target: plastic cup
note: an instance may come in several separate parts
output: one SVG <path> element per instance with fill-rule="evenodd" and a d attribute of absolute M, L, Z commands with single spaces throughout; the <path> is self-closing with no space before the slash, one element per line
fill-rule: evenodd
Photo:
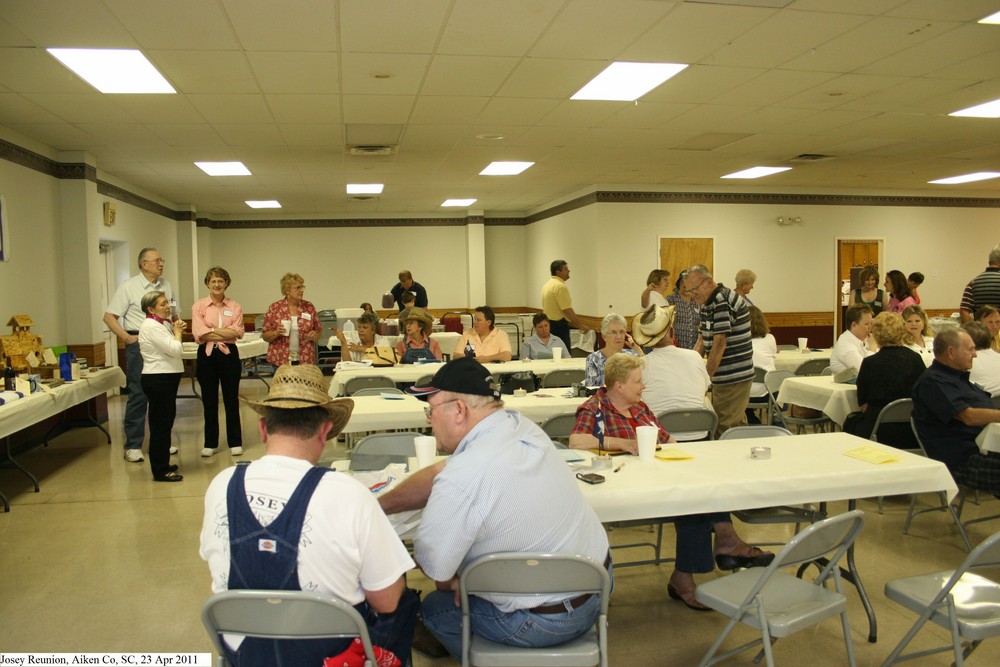
<path fill-rule="evenodd" d="M 562 357 L 563 349 L 558 347 L 552 349 L 552 355 L 553 361 L 557 362 L 561 361 Z"/>
<path fill-rule="evenodd" d="M 654 426 L 644 425 L 636 428 L 637 439 L 638 443 L 638 452 L 639 460 L 643 462 L 649 462 L 654 461 L 656 444 L 658 432 L 658 428 Z"/>
<path fill-rule="evenodd" d="M 422 469 L 434 463 L 437 452 L 437 442 L 435 436 L 415 436 L 414 440 L 416 455 L 418 469 Z"/>
<path fill-rule="evenodd" d="M 281 321 L 281 325 L 284 330 L 286 336 L 290 332 L 291 328 L 291 319 L 285 319 Z"/>
<path fill-rule="evenodd" d="M 798 345 L 800 352 L 805 352 L 808 347 L 808 339 L 804 337 L 801 337 L 797 339 L 798 341 Z"/>

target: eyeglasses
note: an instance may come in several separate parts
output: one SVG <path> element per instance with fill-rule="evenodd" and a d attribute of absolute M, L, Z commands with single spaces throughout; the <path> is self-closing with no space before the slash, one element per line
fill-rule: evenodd
<path fill-rule="evenodd" d="M 149 259 L 143 260 L 144 262 L 158 264 L 163 264 L 164 262 L 165 261 L 161 258 L 157 258 L 159 259 Z"/>
<path fill-rule="evenodd" d="M 699 290 L 710 278 L 705 278 L 694 287 L 683 291 L 687 294 L 693 294 Z"/>
<path fill-rule="evenodd" d="M 424 413 L 427 419 L 431 418 L 433 410 L 438 407 L 440 407 L 449 403 L 453 403 L 463 399 L 453 399 L 451 400 L 445 401 L 433 406 L 427 405 L 429 406 L 424 407 Z"/>

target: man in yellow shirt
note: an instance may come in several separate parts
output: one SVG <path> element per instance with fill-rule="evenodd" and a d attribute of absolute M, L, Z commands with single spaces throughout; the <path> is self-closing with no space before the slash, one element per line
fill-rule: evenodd
<path fill-rule="evenodd" d="M 474 309 L 474 318 L 473 329 L 464 333 L 462 338 L 456 346 L 452 358 L 472 357 L 482 363 L 494 361 L 510 361 L 512 357 L 512 350 L 507 333 L 503 330 L 494 328 L 495 316 L 494 311 L 488 306 L 481 306 Z"/>
<path fill-rule="evenodd" d="M 565 260 L 554 260 L 550 266 L 551 278 L 543 287 L 541 293 L 541 302 L 543 311 L 549 319 L 551 327 L 551 333 L 563 340 L 568 349 L 572 349 L 569 331 L 570 324 L 585 333 L 590 330 L 579 319 L 572 307 L 572 300 L 566 282 L 570 276 L 570 270 Z"/>

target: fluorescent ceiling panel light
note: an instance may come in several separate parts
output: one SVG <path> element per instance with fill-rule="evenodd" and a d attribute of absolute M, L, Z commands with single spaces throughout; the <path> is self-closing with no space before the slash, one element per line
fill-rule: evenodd
<path fill-rule="evenodd" d="M 276 200 L 246 200 L 246 204 L 250 207 L 256 209 L 265 209 L 270 208 L 272 209 L 281 208 L 281 204 Z"/>
<path fill-rule="evenodd" d="M 533 162 L 495 161 L 482 170 L 479 175 L 516 175 L 521 173 L 533 165 Z"/>
<path fill-rule="evenodd" d="M 976 117 L 989 118 L 1000 118 L 1000 99 L 985 103 L 950 113 L 950 116 Z"/>
<path fill-rule="evenodd" d="M 1000 24 L 1000 12 L 996 12 L 979 20 L 978 23 L 985 24 Z"/>
<path fill-rule="evenodd" d="M 103 93 L 124 93 L 139 94 L 176 93 L 173 88 L 140 51 L 123 49 L 75 49 L 51 48 L 46 50 L 88 83 Z"/>
<path fill-rule="evenodd" d="M 578 100 L 634 101 L 686 68 L 687 64 L 658 63 L 614 62 L 573 95 L 571 99 Z"/>
<path fill-rule="evenodd" d="M 346 184 L 346 194 L 381 194 L 385 185 L 377 183 L 375 184 Z"/>
<path fill-rule="evenodd" d="M 471 205 L 477 201 L 477 199 L 448 199 L 444 201 L 441 205 L 443 207 L 466 207 Z"/>
<path fill-rule="evenodd" d="M 207 174 L 213 176 L 242 176 L 253 175 L 242 162 L 195 162 L 194 164 L 201 169 Z"/>
<path fill-rule="evenodd" d="M 754 167 L 741 171 L 732 173 L 721 177 L 721 178 L 744 179 L 754 179 L 767 176 L 792 169 L 789 167 Z"/>
<path fill-rule="evenodd" d="M 1000 172 L 977 172 L 964 175 L 930 181 L 931 184 L 958 184 L 986 180 L 1000 177 Z"/>

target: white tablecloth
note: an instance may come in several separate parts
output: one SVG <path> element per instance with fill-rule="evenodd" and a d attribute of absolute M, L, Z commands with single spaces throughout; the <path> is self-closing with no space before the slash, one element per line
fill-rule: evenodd
<path fill-rule="evenodd" d="M 982 453 L 995 452 L 1000 452 L 1000 423 L 992 423 L 986 425 L 977 437 L 976 441 Z"/>
<path fill-rule="evenodd" d="M 82 379 L 66 383 L 55 388 L 52 394 L 38 392 L 19 400 L 0 406 L 0 438 L 6 437 L 41 421 L 118 387 L 124 386 L 126 381 L 125 375 L 120 368 L 115 367 L 97 371 L 92 371 Z"/>
<path fill-rule="evenodd" d="M 804 353 L 797 350 L 780 350 L 775 358 L 775 366 L 776 370 L 786 370 L 791 372 L 795 372 L 799 365 L 804 362 L 816 359 L 826 359 L 828 362 L 832 353 L 832 349 L 824 349 L 817 351 L 808 350 Z"/>
<path fill-rule="evenodd" d="M 441 364 L 402 364 L 394 366 L 354 368 L 337 370 L 331 379 L 329 390 L 331 396 L 343 395 L 345 383 L 352 378 L 379 375 L 390 377 L 395 383 L 415 382 L 425 375 L 436 373 Z M 565 358 L 557 362 L 550 360 L 515 361 L 499 363 L 489 363 L 485 365 L 495 377 L 506 374 L 530 370 L 540 377 L 554 370 L 572 369 L 585 370 L 586 358 Z"/>
<path fill-rule="evenodd" d="M 857 389 L 855 385 L 835 383 L 832 376 L 790 377 L 783 382 L 777 398 L 778 402 L 783 404 L 787 403 L 820 410 L 836 423 L 842 425 L 847 415 L 858 410 Z"/>
<path fill-rule="evenodd" d="M 355 405 L 354 410 L 344 432 L 353 433 L 389 429 L 413 429 L 424 428 L 428 426 L 423 409 L 427 404 L 412 396 L 406 396 L 401 399 L 385 399 L 379 396 L 363 396 L 353 398 Z M 585 397 L 564 398 L 565 389 L 547 389 L 520 397 L 504 394 L 503 399 L 505 407 L 515 409 L 533 422 L 540 423 L 552 416 L 574 411 L 584 401 Z"/>

